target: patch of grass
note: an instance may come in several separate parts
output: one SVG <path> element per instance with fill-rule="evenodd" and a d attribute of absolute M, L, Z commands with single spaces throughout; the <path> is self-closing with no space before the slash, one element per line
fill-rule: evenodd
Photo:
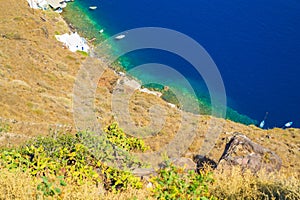
<path fill-rule="evenodd" d="M 14 68 L 10 65 L 6 64 L 4 67 L 8 69 L 12 69 Z"/>
<path fill-rule="evenodd" d="M 288 176 L 277 172 L 275 173 L 268 174 L 262 171 L 258 174 L 254 174 L 249 171 L 243 172 L 240 168 L 236 167 L 235 168 L 229 169 L 222 171 L 216 171 L 214 174 L 215 183 L 208 187 L 212 194 L 220 199 L 258 199 L 256 200 L 264 199 L 269 200 L 273 199 L 286 200 L 293 200 L 300 199 L 300 184 L 298 179 L 295 175 L 291 174 Z"/>
<path fill-rule="evenodd" d="M 11 130 L 11 126 L 9 124 L 0 122 L 0 133 L 5 132 L 3 133 L 8 132 Z"/>
<path fill-rule="evenodd" d="M 46 76 L 52 81 L 57 81 L 58 78 L 53 74 L 49 73 L 47 73 Z"/>
<path fill-rule="evenodd" d="M 21 35 L 17 32 L 12 32 L 4 34 L 1 36 L 10 40 L 21 40 L 22 39 Z"/>
<path fill-rule="evenodd" d="M 75 51 L 77 52 L 81 55 L 87 57 L 89 54 L 87 52 L 83 51 Z"/>
<path fill-rule="evenodd" d="M 25 172 L 19 171 L 15 171 L 13 172 L 6 169 L 0 169 L 0 199 L 11 200 L 20 199 L 24 200 L 41 199 L 60 199 L 64 200 L 77 199 L 88 199 L 114 200 L 127 199 L 138 199 L 142 200 L 146 199 L 150 200 L 151 198 L 148 190 L 145 190 L 129 188 L 125 191 L 120 193 L 108 192 L 104 192 L 101 188 L 86 182 L 80 186 L 75 184 L 69 183 L 64 187 L 60 186 L 59 180 L 53 181 L 51 178 L 49 182 L 63 188 L 60 194 L 53 197 L 46 197 L 41 190 L 38 190 L 37 185 L 43 182 L 43 179 L 40 177 L 34 177 L 29 174 Z"/>
<path fill-rule="evenodd" d="M 26 105 L 30 108 L 32 109 L 34 106 L 35 105 L 31 102 L 27 102 L 27 104 Z"/>
<path fill-rule="evenodd" d="M 76 58 L 70 55 L 67 55 L 66 57 L 67 59 L 75 61 L 76 59 Z"/>
<path fill-rule="evenodd" d="M 39 115 L 43 115 L 44 113 L 44 111 L 40 109 L 34 109 L 32 110 L 35 114 Z"/>
<path fill-rule="evenodd" d="M 21 17 L 14 17 L 13 20 L 18 21 L 22 21 L 24 19 Z"/>

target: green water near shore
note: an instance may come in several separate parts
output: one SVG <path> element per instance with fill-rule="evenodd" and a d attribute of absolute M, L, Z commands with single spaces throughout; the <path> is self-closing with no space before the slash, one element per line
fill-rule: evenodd
<path fill-rule="evenodd" d="M 91 40 L 95 38 L 95 40 L 92 44 L 96 45 L 100 43 L 108 37 L 105 33 L 100 33 L 99 31 L 104 28 L 102 28 L 100 24 L 96 22 L 89 16 L 87 12 L 83 12 L 84 8 L 81 8 L 80 4 L 76 3 L 76 1 L 74 2 L 68 3 L 67 7 L 64 10 L 62 14 L 63 17 L 68 24 L 71 24 L 72 27 L 75 27 L 77 32 L 88 40 Z"/>
<path fill-rule="evenodd" d="M 72 24 L 72 27 L 76 27 L 77 32 L 88 40 L 94 39 L 93 44 L 96 46 L 106 39 L 110 37 L 106 32 L 102 33 L 98 32 L 103 28 L 98 22 L 94 21 L 90 15 L 90 11 L 85 8 L 82 8 L 79 3 L 74 2 L 70 3 L 69 2 L 62 15 L 68 24 Z M 187 102 L 198 102 L 200 110 L 194 108 L 198 105 L 186 103 L 188 104 L 184 108 L 184 110 L 198 114 L 211 115 L 212 110 L 210 102 L 208 98 L 203 95 L 203 98 L 197 99 L 192 95 L 185 89 L 181 87 L 180 83 L 171 85 L 167 85 L 170 87 L 170 91 L 174 89 L 179 90 L 185 98 Z M 231 120 L 237 122 L 245 124 L 256 124 L 258 122 L 248 117 L 249 116 L 242 115 L 236 111 L 228 107 L 227 106 L 226 118 Z M 162 92 L 163 94 L 162 98 L 168 102 L 176 104 L 180 107 L 179 102 L 174 93 L 164 91 L 163 86 L 154 84 L 150 85 L 149 84 L 145 87 Z M 124 70 L 132 68 L 130 59 L 126 57 L 123 57 L 117 61 L 113 64 L 115 69 L 120 70 Z M 145 73 L 140 75 L 136 74 L 130 74 L 138 79 L 143 83 L 142 81 L 150 78 Z M 145 83 L 150 81 L 144 81 Z M 218 113 L 216 116 L 220 116 Z"/>

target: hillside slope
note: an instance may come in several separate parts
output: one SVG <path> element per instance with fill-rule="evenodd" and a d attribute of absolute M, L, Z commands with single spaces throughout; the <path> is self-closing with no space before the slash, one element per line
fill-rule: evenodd
<path fill-rule="evenodd" d="M 74 82 L 78 71 L 82 63 L 86 60 L 85 56 L 79 53 L 73 53 L 63 47 L 55 38 L 55 34 L 69 32 L 68 26 L 59 15 L 53 12 L 33 10 L 28 7 L 26 1 L 13 0 L 9 1 L 1 0 L 0 15 L 0 108 L 0 125 L 7 128 L 0 131 L 0 145 L 4 146 L 18 144 L 32 136 L 48 134 L 51 127 L 52 131 L 75 132 L 73 118 L 72 99 Z M 211 158 L 217 161 L 221 155 L 228 136 L 235 132 L 241 132 L 256 142 L 273 150 L 282 158 L 284 169 L 300 174 L 300 129 L 290 129 L 284 130 L 280 129 L 262 130 L 254 126 L 247 126 L 226 120 L 214 118 L 215 126 L 223 129 L 215 146 L 209 154 Z M 157 150 L 166 145 L 176 134 L 181 125 L 181 111 L 175 108 L 171 108 L 166 102 L 154 95 L 136 91 L 131 98 L 130 107 L 131 118 L 137 126 L 144 127 L 150 124 L 150 107 L 157 104 L 166 111 L 166 118 L 165 123 L 159 134 L 145 139 L 146 143 L 150 146 L 152 150 Z M 104 126 L 116 120 L 111 108 L 112 92 L 120 76 L 109 68 L 99 81 L 95 98 L 96 112 L 99 122 Z M 182 152 L 186 157 L 198 153 L 209 127 L 210 116 L 191 116 L 199 120 L 195 139 L 188 151 Z"/>

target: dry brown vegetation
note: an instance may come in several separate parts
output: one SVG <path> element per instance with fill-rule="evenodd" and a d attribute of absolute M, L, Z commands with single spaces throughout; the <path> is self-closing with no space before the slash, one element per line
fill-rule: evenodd
<path fill-rule="evenodd" d="M 0 175 L 0 199 L 4 199 L 8 200 L 19 199 L 29 200 L 36 199 L 52 199 L 43 196 L 41 191 L 37 190 L 36 184 L 41 181 L 41 178 L 34 178 L 30 175 L 26 173 L 20 172 L 11 172 L 7 170 L 2 169 Z M 59 198 L 65 200 L 69 200 L 78 199 L 82 200 L 101 199 L 106 200 L 129 199 L 133 199 L 137 197 L 140 199 L 152 199 L 150 196 L 150 192 L 147 190 L 128 189 L 125 193 L 118 193 L 120 194 L 112 193 L 105 193 L 97 187 L 93 186 L 95 185 L 84 184 L 80 186 L 72 184 L 68 184 L 68 187 L 65 188 Z"/>
<path fill-rule="evenodd" d="M 250 171 L 247 171 L 242 173 L 240 168 L 234 168 L 227 171 L 216 171 L 214 174 L 215 182 L 210 188 L 213 193 L 221 199 L 297 199 L 300 197 L 299 182 L 296 174 L 274 173 L 268 174 L 261 170 L 255 177 Z"/>
<path fill-rule="evenodd" d="M 0 146 L 7 146 L 19 144 L 31 137 L 48 134 L 50 130 L 64 132 L 75 132 L 72 115 L 72 98 L 73 86 L 77 72 L 86 57 L 79 53 L 73 53 L 62 47 L 60 43 L 55 40 L 54 35 L 58 33 L 63 33 L 69 30 L 66 24 L 59 15 L 50 11 L 41 11 L 29 9 L 25 0 L 13 0 L 7 1 L 1 0 L 0 15 L 0 115 L 0 131 L 3 126 L 9 127 L 0 132 Z M 217 143 L 208 156 L 216 161 L 220 158 L 228 137 L 234 132 L 241 132 L 254 141 L 276 152 L 283 160 L 282 174 L 269 178 L 263 177 L 258 180 L 271 183 L 280 181 L 293 190 L 299 188 L 300 160 L 300 130 L 291 128 L 284 130 L 277 128 L 269 130 L 262 130 L 252 125 L 248 126 L 223 119 L 214 119 L 215 126 L 221 126 L 222 130 Z M 165 110 L 166 119 L 163 127 L 157 135 L 145 139 L 146 144 L 150 146 L 152 150 L 157 150 L 168 143 L 174 136 L 181 125 L 181 114 L 179 110 L 171 107 L 164 101 L 157 96 L 136 91 L 131 98 L 130 105 L 130 111 L 132 119 L 137 126 L 146 127 L 150 122 L 149 110 L 154 105 L 158 105 Z M 30 199 L 38 194 L 33 184 L 34 180 L 26 174 L 17 172 L 0 171 L 0 199 Z M 111 107 L 112 93 L 117 80 L 121 77 L 108 68 L 99 81 L 95 98 L 96 112 L 99 122 L 104 126 L 115 120 Z M 241 192 L 249 197 L 257 196 L 257 190 L 253 187 L 254 176 L 243 177 L 237 171 L 227 174 L 215 174 L 216 183 L 211 187 L 228 196 Z M 191 156 L 199 151 L 209 127 L 210 116 L 199 116 L 199 122 L 194 142 L 184 154 L 186 156 Z M 79 188 L 70 187 L 65 199 L 94 199 L 98 190 L 91 186 L 85 185 Z M 137 195 L 141 200 L 149 194 L 147 190 L 129 190 L 119 196 L 108 194 L 107 199 L 127 199 Z"/>

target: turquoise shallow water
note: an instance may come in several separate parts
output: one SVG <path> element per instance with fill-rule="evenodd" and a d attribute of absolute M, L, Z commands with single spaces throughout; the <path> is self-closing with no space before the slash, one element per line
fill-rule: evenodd
<path fill-rule="evenodd" d="M 265 112 L 270 112 L 266 121 L 266 128 L 275 126 L 280 127 L 288 121 L 294 121 L 293 125 L 299 127 L 300 99 L 299 87 L 300 63 L 300 2 L 293 0 L 284 1 L 274 0 L 243 2 L 235 0 L 225 2 L 220 0 L 210 1 L 198 1 L 194 0 L 186 1 L 181 0 L 172 2 L 166 1 L 124 1 L 116 0 L 112 1 L 79 0 L 68 5 L 68 9 L 73 11 L 78 8 L 82 11 L 82 16 L 89 16 L 88 23 L 78 23 L 81 30 L 92 37 L 101 37 L 98 32 L 103 27 L 107 36 L 133 28 L 148 26 L 155 26 L 173 29 L 181 32 L 197 40 L 209 53 L 219 68 L 226 88 L 228 105 L 241 113 L 258 121 L 264 118 Z M 190 81 L 199 98 L 205 101 L 205 106 L 209 106 L 209 97 L 205 85 L 199 76 L 196 76 L 191 67 L 187 63 L 173 55 L 161 51 L 145 50 L 126 55 L 122 62 L 127 70 L 144 63 L 155 62 L 168 65 L 179 71 Z M 234 110 L 229 110 L 226 117 L 245 123 L 252 123 L 251 119 L 238 115 Z M 151 74 L 136 74 L 141 80 L 152 79 Z M 87 10 L 90 5 L 97 5 L 98 9 L 94 11 Z M 180 84 L 175 81 L 174 86 L 180 88 Z M 181 88 L 183 92 L 187 91 Z"/>

